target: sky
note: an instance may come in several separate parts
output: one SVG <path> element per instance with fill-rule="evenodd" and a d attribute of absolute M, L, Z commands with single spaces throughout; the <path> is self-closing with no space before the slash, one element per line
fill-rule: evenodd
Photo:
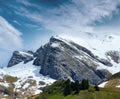
<path fill-rule="evenodd" d="M 18 50 L 32 50 L 34 51 L 42 45 L 43 45 L 48 41 L 51 36 L 58 35 L 69 35 L 73 37 L 77 36 L 81 36 L 80 35 L 81 32 L 85 32 L 96 33 L 100 35 L 107 33 L 108 34 L 113 34 L 120 35 L 120 0 L 0 0 L 0 57 L 0 66 L 6 66 L 11 56 L 13 51 Z"/>

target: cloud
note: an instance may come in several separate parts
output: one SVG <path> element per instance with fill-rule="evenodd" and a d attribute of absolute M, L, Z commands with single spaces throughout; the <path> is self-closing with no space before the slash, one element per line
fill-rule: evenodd
<path fill-rule="evenodd" d="M 90 32 L 94 32 L 94 28 L 96 27 L 92 25 L 96 23 L 94 22 L 104 22 L 104 18 L 109 18 L 109 19 L 114 15 L 118 13 L 118 8 L 116 7 L 120 4 L 120 0 L 114 0 L 116 1 L 110 0 L 70 0 L 70 2 L 69 3 L 65 3 L 59 6 L 60 7 L 48 8 L 50 7 L 46 8 L 44 7 L 42 8 L 46 10 L 45 11 L 41 11 L 39 8 L 40 11 L 39 12 L 31 11 L 26 8 L 20 8 L 19 11 L 17 11 L 18 14 L 28 18 L 36 23 L 41 25 L 47 29 L 57 33 L 59 32 L 64 33 L 70 33 L 70 34 L 74 33 L 78 33 L 81 31 Z M 30 1 L 29 4 L 30 6 Z"/>
<path fill-rule="evenodd" d="M 18 0 L 16 1 L 26 6 L 34 6 L 34 5 L 26 0 Z"/>
<path fill-rule="evenodd" d="M 18 25 L 22 25 L 16 20 L 13 20 L 14 23 Z"/>
<path fill-rule="evenodd" d="M 112 14 L 116 13 L 118 9 L 117 10 L 117 6 L 120 4 L 120 0 L 112 1 L 114 0 L 72 0 L 72 1 L 74 5 L 75 6 L 76 6 L 79 11 L 80 9 L 80 12 L 82 12 L 83 19 L 83 23 L 88 24 L 93 23 L 95 21 L 102 21 L 103 18 L 107 17 L 111 17 L 112 15 Z M 80 7 L 81 4 L 81 9 Z"/>
<path fill-rule="evenodd" d="M 2 66 L 6 66 L 12 54 L 12 51 L 19 49 L 22 49 L 23 46 L 21 36 L 20 38 L 21 34 L 21 33 L 10 24 L 2 17 L 0 15 L 0 57 L 1 55 L 0 60 L 0 68 Z"/>
<path fill-rule="evenodd" d="M 22 45 L 22 40 L 20 36 L 21 36 L 21 33 L 10 24 L 2 17 L 0 15 L 0 49 L 4 50 L 8 50 L 12 51 L 17 49 L 22 48 L 23 44 Z"/>
<path fill-rule="evenodd" d="M 38 9 L 40 9 L 40 6 L 29 2 L 30 1 L 24 0 L 16 0 L 17 2 L 27 7 L 34 7 Z"/>

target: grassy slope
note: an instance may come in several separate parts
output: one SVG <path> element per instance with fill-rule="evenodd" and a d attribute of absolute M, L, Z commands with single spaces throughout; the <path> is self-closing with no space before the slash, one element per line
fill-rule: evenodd
<path fill-rule="evenodd" d="M 116 86 L 120 85 L 120 79 L 116 78 L 114 79 L 112 79 L 108 81 L 105 85 L 106 88 L 113 87 L 111 88 L 116 88 Z"/>
<path fill-rule="evenodd" d="M 19 79 L 17 77 L 9 76 L 11 75 L 6 75 L 5 78 L 6 78 L 6 82 L 10 83 L 11 84 L 17 81 Z"/>
<path fill-rule="evenodd" d="M 77 95 L 69 95 L 65 97 L 63 95 L 57 94 L 48 95 L 48 94 L 41 95 L 38 97 L 34 99 L 120 99 L 120 93 L 116 92 L 104 92 L 106 91 L 94 92 L 82 91 Z"/>
<path fill-rule="evenodd" d="M 105 86 L 107 88 L 111 87 L 112 88 L 116 88 L 116 86 L 120 85 L 120 72 L 117 73 L 113 75 L 112 76 L 108 81 Z"/>
<path fill-rule="evenodd" d="M 64 96 L 63 93 L 63 88 L 64 90 L 63 85 L 63 81 L 58 81 L 53 84 L 53 85 L 46 87 L 44 93 L 43 93 L 38 96 L 34 96 L 27 99 L 120 99 L 120 91 L 113 88 L 101 88 L 100 91 L 95 91 L 93 87 L 90 87 L 89 90 L 80 91 L 79 94 L 75 95 L 76 94 L 71 94 L 67 96 Z"/>

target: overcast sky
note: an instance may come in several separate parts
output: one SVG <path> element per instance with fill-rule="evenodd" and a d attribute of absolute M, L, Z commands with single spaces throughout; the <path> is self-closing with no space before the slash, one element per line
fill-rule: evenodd
<path fill-rule="evenodd" d="M 6 65 L 8 60 L 9 60 L 11 55 L 14 50 L 25 50 L 29 49 L 34 50 L 42 44 L 43 44 L 48 41 L 49 37 L 53 35 L 67 35 L 76 36 L 80 35 L 81 32 L 87 32 L 96 33 L 100 35 L 104 34 L 105 33 L 110 34 L 114 34 L 119 35 L 120 33 L 120 0 L 0 0 L 0 57 L 0 66 Z"/>

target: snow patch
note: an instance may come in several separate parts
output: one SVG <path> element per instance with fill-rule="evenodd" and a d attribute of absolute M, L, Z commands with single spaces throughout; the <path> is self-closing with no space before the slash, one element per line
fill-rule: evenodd
<path fill-rule="evenodd" d="M 27 56 L 25 55 L 33 57 L 33 55 L 26 52 L 20 51 L 18 51 L 20 55 L 21 54 L 23 56 Z"/>
<path fill-rule="evenodd" d="M 108 82 L 109 81 L 107 81 L 102 83 L 98 86 L 104 88 L 105 86 Z"/>
<path fill-rule="evenodd" d="M 9 83 L 4 82 L 0 82 L 0 86 L 1 85 L 5 87 L 9 87 Z"/>
<path fill-rule="evenodd" d="M 43 91 L 39 90 L 36 90 L 34 94 L 35 95 L 39 94 Z"/>
<path fill-rule="evenodd" d="M 120 88 L 120 85 L 117 85 L 119 86 L 115 86 L 118 88 Z"/>
<path fill-rule="evenodd" d="M 24 84 L 23 89 L 25 89 L 29 87 L 30 85 L 30 83 L 25 83 L 25 86 Z"/>
<path fill-rule="evenodd" d="M 60 46 L 59 43 L 53 43 L 52 42 L 51 47 L 59 47 Z"/>

